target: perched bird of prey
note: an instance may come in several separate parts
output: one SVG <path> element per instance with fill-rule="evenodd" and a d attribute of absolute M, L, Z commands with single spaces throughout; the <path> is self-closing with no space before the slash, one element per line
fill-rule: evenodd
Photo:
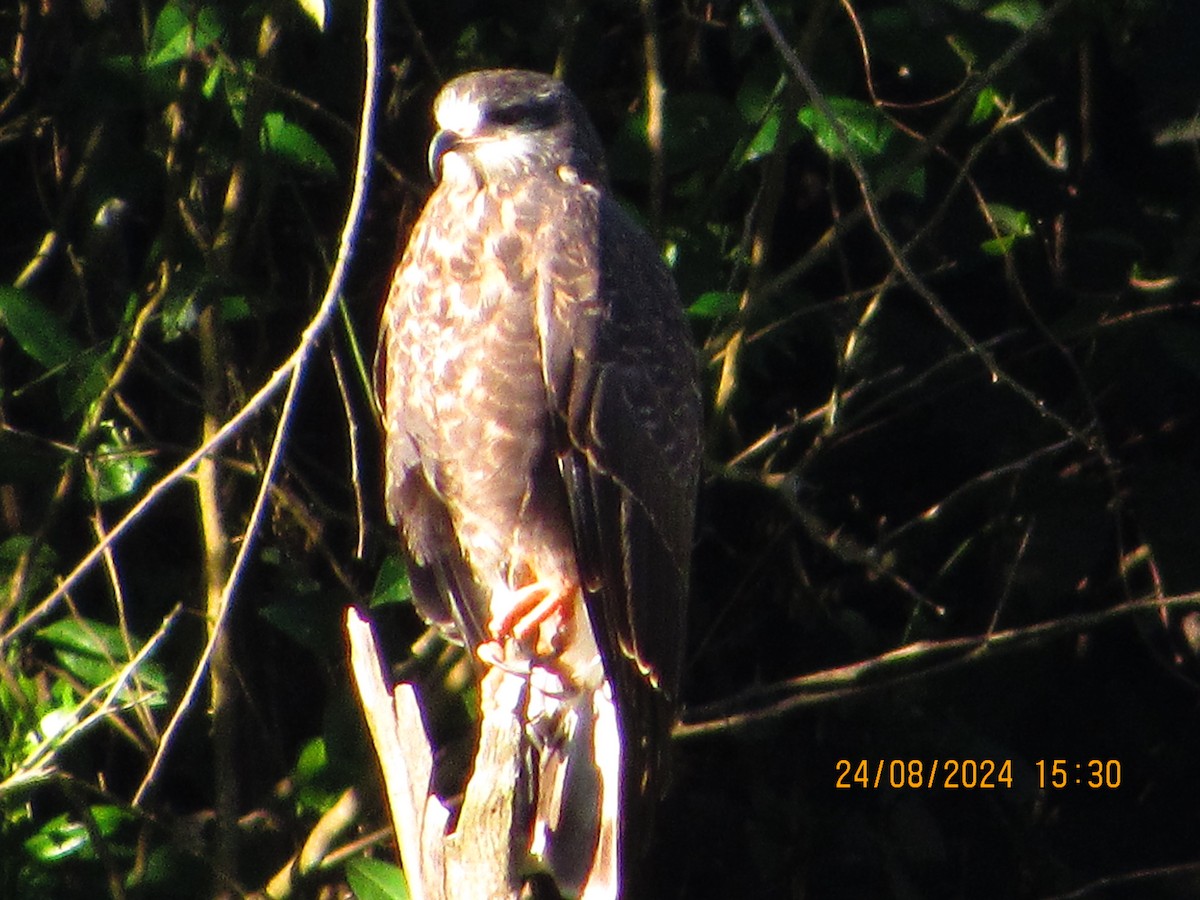
<path fill-rule="evenodd" d="M 601 144 L 578 99 L 557 79 L 529 71 L 493 70 L 466 74 L 445 85 L 434 106 L 438 126 L 428 157 L 436 184 L 394 273 L 382 321 L 377 370 L 386 430 L 386 505 L 406 544 L 414 599 L 422 614 L 473 651 L 483 665 L 527 674 L 530 798 L 524 862 L 548 873 L 564 896 L 621 897 L 622 883 L 647 835 L 638 829 L 655 797 L 658 770 L 677 702 L 699 463 L 701 415 L 695 352 L 673 283 L 653 243 L 614 199 L 607 184 Z"/>

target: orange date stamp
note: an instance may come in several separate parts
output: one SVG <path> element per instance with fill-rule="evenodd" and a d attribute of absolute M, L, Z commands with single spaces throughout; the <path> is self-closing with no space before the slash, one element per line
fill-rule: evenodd
<path fill-rule="evenodd" d="M 954 790 L 1005 790 L 1014 788 L 1014 768 L 1012 759 L 884 759 L 864 760 L 838 759 L 835 763 L 835 788 L 842 790 L 867 789 Z M 1072 787 L 1092 789 L 1115 789 L 1121 786 L 1121 761 L 1113 759 L 1041 759 L 1033 762 L 1032 770 L 1040 790 L 1059 790 Z"/>
<path fill-rule="evenodd" d="M 835 765 L 836 776 L 835 787 L 839 789 L 879 789 L 883 788 L 925 790 L 996 790 L 1011 789 L 1013 785 L 1012 760 L 972 759 L 898 759 L 858 760 L 838 759 Z"/>

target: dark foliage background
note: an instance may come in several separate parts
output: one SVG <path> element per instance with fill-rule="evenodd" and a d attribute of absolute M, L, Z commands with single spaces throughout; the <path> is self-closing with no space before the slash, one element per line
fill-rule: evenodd
<path fill-rule="evenodd" d="M 378 437 L 367 384 L 376 318 L 393 257 L 424 198 L 429 103 L 443 80 L 463 70 L 498 65 L 557 70 L 579 91 L 607 142 L 615 187 L 659 238 L 689 308 L 705 364 L 710 433 L 696 557 L 684 725 L 649 867 L 656 897 L 1191 897 L 1200 893 L 1200 730 L 1197 652 L 1200 647 L 1200 321 L 1198 317 L 1200 8 L 1184 0 L 825 0 L 766 5 L 821 97 L 804 90 L 754 2 L 394 2 L 385 9 L 383 78 L 373 190 L 342 307 L 310 361 L 263 520 L 225 619 L 216 618 L 271 444 L 282 393 L 185 481 L 162 495 L 59 597 L 53 590 L 156 482 L 232 416 L 296 347 L 324 289 L 348 201 L 363 75 L 360 3 L 302 3 L 16 0 L 0 9 L 0 871 L 2 897 L 401 896 L 377 784 L 346 672 L 340 619 L 347 604 L 372 605 L 406 671 L 470 697 L 463 659 L 420 631 L 379 505 Z M 211 673 L 166 741 L 165 730 L 211 636 Z M 661 133 L 646 97 L 654 80 L 666 86 Z M 468 706 L 447 702 L 448 729 Z"/>

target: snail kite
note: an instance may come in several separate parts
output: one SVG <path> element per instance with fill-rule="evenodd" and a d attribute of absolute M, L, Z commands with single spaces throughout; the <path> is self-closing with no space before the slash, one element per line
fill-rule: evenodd
<path fill-rule="evenodd" d="M 428 156 L 436 184 L 394 273 L 382 321 L 377 370 L 386 431 L 386 506 L 408 549 L 413 596 L 422 615 L 471 649 L 482 664 L 528 675 L 529 800 L 524 854 L 567 895 L 618 897 L 656 786 L 655 775 L 676 712 L 699 462 L 701 413 L 695 354 L 675 288 L 651 240 L 611 196 L 598 137 L 577 98 L 557 79 L 528 71 L 492 70 L 461 75 L 443 88 L 434 105 L 438 128 Z"/>

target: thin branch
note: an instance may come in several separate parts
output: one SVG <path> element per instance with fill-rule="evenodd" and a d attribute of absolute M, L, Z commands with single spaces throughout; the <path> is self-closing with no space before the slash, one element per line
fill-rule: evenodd
<path fill-rule="evenodd" d="M 996 654 L 1020 650 L 1062 636 L 1087 631 L 1137 613 L 1159 613 L 1164 609 L 1200 607 L 1200 593 L 1130 601 L 1103 610 L 1081 613 L 1006 630 L 937 641 L 917 641 L 866 660 L 751 689 L 735 697 L 685 710 L 684 722 L 675 729 L 672 736 L 682 740 L 727 733 L 770 721 L 798 710 L 862 695 L 868 691 L 886 689 L 953 669 Z"/>
<path fill-rule="evenodd" d="M 913 270 L 883 220 L 878 207 L 878 202 L 862 164 L 834 110 L 788 43 L 779 26 L 763 0 L 752 0 L 777 49 L 822 115 L 830 123 L 842 146 L 846 160 L 858 182 L 866 213 L 886 251 L 910 288 L 924 300 L 939 321 L 965 346 L 969 347 L 997 382 L 1003 384 L 1024 400 L 1041 416 L 1052 422 L 1086 448 L 1097 455 L 1110 467 L 1114 465 L 1105 445 L 1047 406 L 1040 397 L 1001 368 L 993 355 L 973 338 L 942 304 L 933 292 Z M 1042 33 L 1050 21 L 1064 10 L 1074 0 L 1060 0 L 1053 7 L 1042 15 L 1025 36 Z M 1010 48 L 997 63 L 1012 56 L 1014 48 Z M 905 164 L 900 171 L 910 171 Z M 963 103 L 961 97 L 955 109 Z"/>
<path fill-rule="evenodd" d="M 313 348 L 324 332 L 335 310 L 353 251 L 353 245 L 361 220 L 368 180 L 372 141 L 370 126 L 375 114 L 378 79 L 378 60 L 377 37 L 378 23 L 377 0 L 368 0 L 366 91 L 357 149 L 353 192 L 329 284 L 316 312 L 302 333 L 298 346 L 288 358 L 225 424 L 216 434 L 204 441 L 173 469 L 153 486 L 108 533 L 104 541 L 91 548 L 60 584 L 18 623 L 0 639 L 0 649 L 26 631 L 51 612 L 55 606 L 101 557 L 104 551 L 123 535 L 162 495 L 189 475 L 201 460 L 233 438 L 248 421 L 262 411 L 279 390 L 307 360 Z"/>
<path fill-rule="evenodd" d="M 1050 22 L 1064 11 L 1074 0 L 1059 0 L 1052 8 L 1044 13 L 1035 26 L 1026 31 L 985 70 L 969 79 L 957 100 L 935 126 L 925 140 L 921 141 L 894 171 L 894 176 L 879 186 L 875 193 L 876 204 L 894 193 L 920 164 L 941 145 L 951 130 L 969 110 L 975 93 L 984 85 L 992 83 L 1024 53 L 1032 43 L 1040 37 Z M 829 228 L 802 257 L 764 286 L 760 296 L 763 301 L 781 292 L 812 268 L 832 247 L 837 237 L 855 227 L 869 214 L 865 204 L 851 212 L 836 226 Z M 829 118 L 830 123 L 851 156 L 854 149 L 846 144 L 844 132 L 836 118 Z M 794 56 L 784 41 L 781 46 Z M 760 0 L 755 0 L 756 7 L 761 8 Z M 826 115 L 827 103 L 821 114 Z"/>
<path fill-rule="evenodd" d="M 139 807 L 161 766 L 174 735 L 201 685 L 219 633 L 229 610 L 230 598 L 239 582 L 260 524 L 271 483 L 279 461 L 302 377 L 314 347 L 336 309 L 362 216 L 368 182 L 378 81 L 378 37 L 379 23 L 378 0 L 368 0 L 365 31 L 366 59 L 363 102 L 357 150 L 353 191 L 332 273 L 318 310 L 302 334 L 301 342 L 290 358 L 225 426 L 184 462 L 190 466 L 225 441 L 249 416 L 263 405 L 279 384 L 288 379 L 288 388 L 254 506 L 226 584 L 209 638 L 186 691 L 165 731 L 157 753 L 133 800 L 133 807 Z M 178 480 L 189 470 L 182 464 L 156 486 L 118 525 L 109 536 L 109 541 L 145 508 L 152 494 L 162 492 L 168 479 Z M 47 605 L 74 582 L 70 578 L 41 605 Z"/>

